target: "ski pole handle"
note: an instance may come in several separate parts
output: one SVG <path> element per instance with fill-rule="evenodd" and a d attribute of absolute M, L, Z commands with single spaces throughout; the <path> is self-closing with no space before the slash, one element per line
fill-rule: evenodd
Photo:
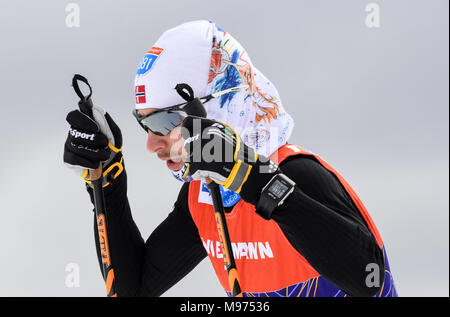
<path fill-rule="evenodd" d="M 207 178 L 206 182 L 211 194 L 213 202 L 218 232 L 223 251 L 224 256 L 224 260 L 227 271 L 228 279 L 230 287 L 231 292 L 234 297 L 242 297 L 242 293 L 233 252 L 227 224 L 221 195 L 219 185 Z"/>
<path fill-rule="evenodd" d="M 89 170 L 89 177 L 90 177 L 93 190 L 96 221 L 102 264 L 102 271 L 106 286 L 106 292 L 108 297 L 117 297 L 114 280 L 114 271 L 112 266 L 107 231 L 105 202 L 103 190 L 103 185 L 102 164 L 100 163 L 99 167 L 94 170 Z M 95 121 L 92 110 L 93 105 L 91 97 L 92 93 L 92 89 L 86 78 L 78 74 L 75 74 L 72 80 L 72 85 L 76 93 L 80 98 L 78 104 L 80 111 L 88 116 Z M 89 87 L 90 93 L 86 96 L 84 95 L 79 87 L 78 80 L 84 83 Z"/>

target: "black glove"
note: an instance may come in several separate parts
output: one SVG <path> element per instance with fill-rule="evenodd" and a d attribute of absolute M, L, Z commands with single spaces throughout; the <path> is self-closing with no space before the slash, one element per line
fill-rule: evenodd
<path fill-rule="evenodd" d="M 248 199 L 256 202 L 262 188 L 270 179 L 273 174 L 278 170 L 278 166 L 266 158 L 258 154 L 251 148 L 244 144 L 237 132 L 231 127 L 223 123 L 213 120 L 189 116 L 184 119 L 182 126 L 182 135 L 185 140 L 184 146 L 187 153 L 186 161 L 189 165 L 189 172 L 193 179 L 203 179 L 208 177 L 218 184 L 237 193 L 242 191 L 251 192 L 248 196 Z M 252 184 L 248 184 L 249 179 L 251 179 Z"/>
<path fill-rule="evenodd" d="M 102 161 L 103 165 L 103 176 L 107 178 L 104 183 L 107 185 L 110 181 L 118 176 L 123 171 L 122 158 L 122 137 L 120 129 L 108 113 L 106 113 L 101 107 L 93 105 L 92 111 L 95 121 L 88 116 L 78 110 L 69 112 L 66 119 L 70 126 L 64 149 L 64 162 L 70 168 L 78 172 L 86 182 L 90 183 L 88 176 L 88 169 L 97 169 Z"/>

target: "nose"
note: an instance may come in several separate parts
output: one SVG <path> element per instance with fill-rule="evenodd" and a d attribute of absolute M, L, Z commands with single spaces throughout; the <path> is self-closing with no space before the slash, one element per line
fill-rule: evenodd
<path fill-rule="evenodd" d="M 157 153 L 165 148 L 167 145 L 163 136 L 158 136 L 150 131 L 148 132 L 147 143 L 147 150 L 151 153 Z"/>

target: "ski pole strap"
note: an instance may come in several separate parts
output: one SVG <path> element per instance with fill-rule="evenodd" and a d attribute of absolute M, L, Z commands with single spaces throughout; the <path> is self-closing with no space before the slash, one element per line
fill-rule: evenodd
<path fill-rule="evenodd" d="M 194 98 L 194 92 L 191 86 L 184 83 L 180 83 L 176 85 L 175 89 L 177 92 L 186 102 L 185 104 L 177 105 L 182 107 L 180 110 L 184 112 L 188 115 L 200 117 L 205 117 L 206 119 L 207 114 L 202 101 L 198 98 Z"/>
<path fill-rule="evenodd" d="M 75 74 L 72 80 L 72 85 L 76 93 L 79 97 L 81 101 L 89 100 L 92 95 L 92 89 L 87 79 L 83 76 L 79 74 Z M 83 94 L 80 88 L 78 82 L 80 81 L 86 84 L 89 88 L 89 94 L 86 96 Z"/>
<path fill-rule="evenodd" d="M 188 101 L 188 102 L 193 100 L 194 98 L 194 93 L 192 87 L 187 84 L 184 83 L 180 83 L 176 85 L 175 89 L 180 96 L 185 100 Z"/>
<path fill-rule="evenodd" d="M 93 116 L 92 110 L 93 106 L 93 103 L 91 98 L 92 94 L 92 89 L 87 79 L 83 76 L 79 74 L 75 74 L 72 80 L 72 85 L 76 93 L 80 99 L 78 103 L 79 109 L 80 107 L 81 112 L 87 115 L 92 119 L 94 119 Z M 88 86 L 89 90 L 89 93 L 86 97 L 81 90 L 78 82 L 82 82 Z"/>

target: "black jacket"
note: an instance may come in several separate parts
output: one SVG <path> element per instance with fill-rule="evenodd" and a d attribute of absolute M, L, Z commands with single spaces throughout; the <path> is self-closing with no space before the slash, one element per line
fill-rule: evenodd
<path fill-rule="evenodd" d="M 287 159 L 280 164 L 281 171 L 296 182 L 296 188 L 283 205 L 276 208 L 272 216 L 295 249 L 326 279 L 351 296 L 372 296 L 378 292 L 379 288 L 365 286 L 367 273 L 365 269 L 368 263 L 375 263 L 384 268 L 383 253 L 351 199 L 335 176 L 312 158 L 299 155 Z M 115 273 L 115 283 L 118 296 L 159 296 L 180 280 L 207 256 L 188 208 L 188 183 L 183 183 L 172 211 L 145 241 L 142 237 L 132 217 L 127 197 L 127 176 L 125 170 L 105 191 L 108 230 L 111 257 Z M 240 196 L 248 202 L 255 204 L 250 187 L 245 183 Z M 96 244 L 100 262 L 98 237 L 95 233 Z M 252 175 L 253 181 L 259 181 L 260 175 Z M 92 190 L 88 190 L 93 201 Z"/>

